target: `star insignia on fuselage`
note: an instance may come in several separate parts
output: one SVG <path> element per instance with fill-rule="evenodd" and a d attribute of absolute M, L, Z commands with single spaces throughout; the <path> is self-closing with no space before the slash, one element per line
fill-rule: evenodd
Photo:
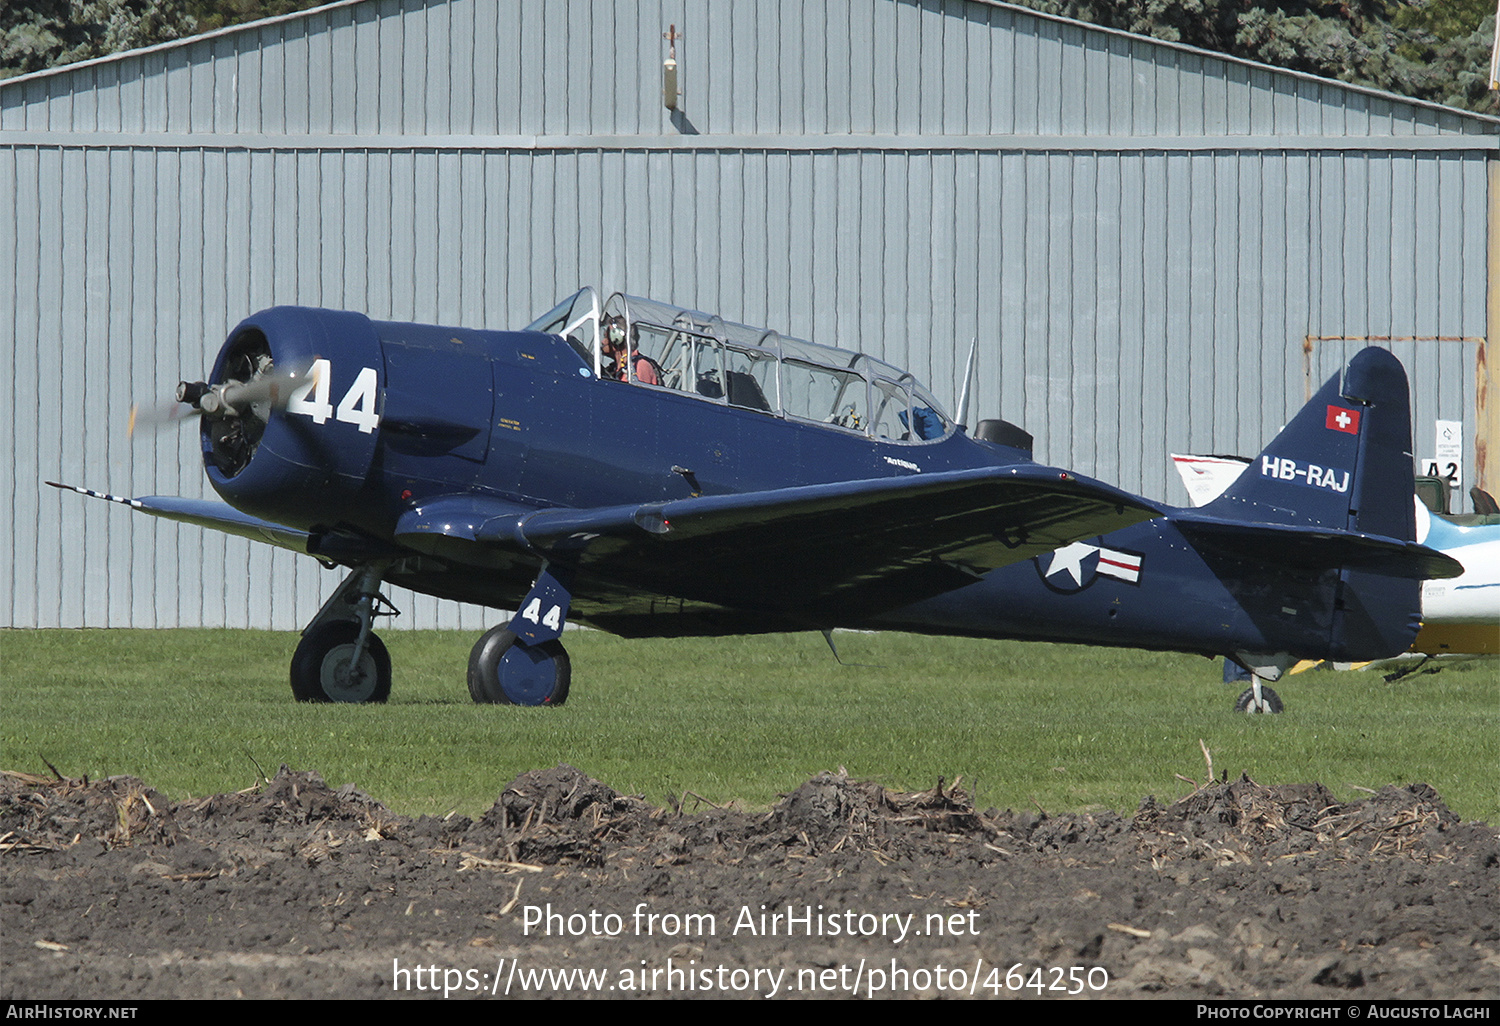
<path fill-rule="evenodd" d="M 1050 563 L 1043 576 L 1049 578 L 1065 573 L 1072 579 L 1074 588 L 1080 588 L 1084 585 L 1086 575 L 1090 580 L 1094 576 L 1099 547 L 1082 542 L 1074 542 L 1051 553 Z M 1085 570 L 1084 566 L 1085 561 L 1090 561 L 1089 569 Z"/>
<path fill-rule="evenodd" d="M 1033 560 L 1043 584 L 1054 591 L 1065 592 L 1081 591 L 1093 584 L 1098 577 L 1105 576 L 1130 584 L 1139 584 L 1143 563 L 1143 553 L 1112 549 L 1100 544 L 1076 541 Z"/>

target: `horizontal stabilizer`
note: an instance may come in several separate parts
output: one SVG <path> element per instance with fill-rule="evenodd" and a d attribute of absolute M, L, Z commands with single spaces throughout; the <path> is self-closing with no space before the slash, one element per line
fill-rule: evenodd
<path fill-rule="evenodd" d="M 1463 574 L 1463 566 L 1456 560 L 1432 548 L 1394 538 L 1342 532 L 1298 525 L 1250 524 L 1190 513 L 1173 515 L 1172 521 L 1197 548 L 1216 548 L 1223 555 L 1275 564 L 1313 573 L 1350 568 L 1410 580 L 1451 578 Z"/>

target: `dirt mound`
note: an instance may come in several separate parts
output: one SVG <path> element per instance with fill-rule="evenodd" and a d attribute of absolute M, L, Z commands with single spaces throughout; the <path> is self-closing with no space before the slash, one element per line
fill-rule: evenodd
<path fill-rule="evenodd" d="M 215 849 L 226 863 L 264 864 L 267 852 L 293 853 L 314 863 L 344 854 L 344 846 L 379 841 L 395 833 L 406 822 L 370 796 L 349 785 L 333 790 L 316 772 L 293 770 L 283 764 L 274 777 L 257 787 L 182 803 L 173 808 L 176 819 L 183 832 Z"/>
<path fill-rule="evenodd" d="M 88 839 L 113 847 L 134 844 L 173 844 L 181 837 L 170 800 L 134 777 L 119 776 L 97 781 L 50 778 L 7 772 L 0 774 L 0 833 L 9 845 L 56 851 Z"/>
<path fill-rule="evenodd" d="M 830 772 L 803 782 L 767 812 L 748 812 L 688 794 L 659 808 L 564 765 L 516 777 L 481 818 L 402 818 L 351 786 L 332 790 L 317 774 L 284 768 L 257 788 L 175 804 L 133 777 L 93 781 L 4 775 L 0 797 L 0 997 L 372 997 L 405 993 L 394 965 L 452 966 L 466 983 L 491 979 L 507 961 L 637 974 L 671 964 L 808 972 L 808 981 L 879 955 L 889 977 L 943 965 L 1002 966 L 971 992 L 1000 997 L 1011 991 L 1004 967 L 1078 966 L 1105 996 L 1500 997 L 1500 842 L 1488 825 L 1460 822 L 1430 787 L 1412 784 L 1341 804 L 1320 784 L 1265 787 L 1246 778 L 1213 783 L 1167 806 L 1148 797 L 1135 814 L 979 811 L 957 781 L 906 794 Z M 416 975 L 417 990 L 435 989 L 436 976 Z M 925 985 L 889 994 L 943 993 Z"/>
<path fill-rule="evenodd" d="M 215 795 L 183 805 L 184 816 L 189 820 L 200 823 L 235 823 L 247 825 L 292 826 L 316 823 L 330 823 L 349 826 L 365 826 L 378 819 L 393 820 L 393 816 L 382 804 L 348 784 L 334 791 L 316 772 L 292 770 L 283 764 L 276 775 L 262 786 L 228 794 Z"/>
<path fill-rule="evenodd" d="M 1151 798 L 1144 800 L 1130 827 L 1152 856 L 1226 859 L 1267 859 L 1314 853 L 1347 859 L 1396 856 L 1429 857 L 1448 847 L 1460 820 L 1429 785 L 1388 786 L 1370 797 L 1342 804 L 1321 784 L 1262 786 L 1244 775 L 1237 781 L 1211 784 L 1164 808 Z"/>
<path fill-rule="evenodd" d="M 571 823 L 588 819 L 594 827 L 611 818 L 649 813 L 651 809 L 641 798 L 624 796 L 573 767 L 564 764 L 550 769 L 525 773 L 508 784 L 497 801 L 480 821 L 481 828 L 497 830 L 526 827 L 532 823 L 560 822 Z"/>
<path fill-rule="evenodd" d="M 824 772 L 799 786 L 776 806 L 768 821 L 769 833 L 780 837 L 793 836 L 833 843 L 879 838 L 892 827 L 967 834 L 986 835 L 995 832 L 977 815 L 969 795 L 956 784 L 945 792 L 941 778 L 931 791 L 909 793 L 890 792 L 876 783 L 851 781 L 842 768 L 837 774 Z"/>
<path fill-rule="evenodd" d="M 565 862 L 594 866 L 603 864 L 605 838 L 633 832 L 651 818 L 654 810 L 638 797 L 624 796 L 572 766 L 560 765 L 549 769 L 525 773 L 508 784 L 495 803 L 468 832 L 468 839 L 486 843 L 485 857 L 519 863 L 550 865 Z"/>

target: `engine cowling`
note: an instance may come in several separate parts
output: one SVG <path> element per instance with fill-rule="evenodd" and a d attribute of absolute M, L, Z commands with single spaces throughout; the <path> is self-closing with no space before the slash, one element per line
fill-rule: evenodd
<path fill-rule="evenodd" d="M 215 390 L 203 397 L 202 447 L 208 479 L 219 494 L 238 509 L 282 523 L 307 527 L 339 517 L 339 506 L 353 501 L 366 482 L 377 446 L 385 369 L 375 325 L 363 314 L 301 307 L 274 307 L 246 318 L 232 331 L 217 357 L 209 384 Z"/>

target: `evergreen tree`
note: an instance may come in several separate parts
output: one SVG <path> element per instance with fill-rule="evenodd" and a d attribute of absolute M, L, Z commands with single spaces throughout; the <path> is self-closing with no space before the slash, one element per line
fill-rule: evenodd
<path fill-rule="evenodd" d="M 183 0 L 11 0 L 0 9 L 0 78 L 151 45 L 197 32 L 196 21 L 186 12 Z"/>
<path fill-rule="evenodd" d="M 323 0 L 107 0 L 8 0 L 0 5 L 0 79 L 128 50 L 145 47 L 210 30 L 313 7 Z"/>
<path fill-rule="evenodd" d="M 1487 0 L 1417 0 L 1403 3 L 1369 0 L 1015 0 L 1033 9 L 1316 75 L 1488 113 L 1500 110 L 1487 82 L 1496 8 Z"/>

